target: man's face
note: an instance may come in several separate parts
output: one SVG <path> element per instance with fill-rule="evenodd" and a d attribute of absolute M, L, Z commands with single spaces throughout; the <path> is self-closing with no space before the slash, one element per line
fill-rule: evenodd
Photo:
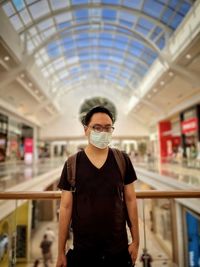
<path fill-rule="evenodd" d="M 97 132 L 101 132 L 103 131 L 108 132 L 113 131 L 112 126 L 112 121 L 110 117 L 106 114 L 104 113 L 95 113 L 91 118 L 90 122 L 89 122 L 88 126 L 85 127 L 85 132 L 86 136 L 89 136 L 91 130 L 93 130 Z"/>

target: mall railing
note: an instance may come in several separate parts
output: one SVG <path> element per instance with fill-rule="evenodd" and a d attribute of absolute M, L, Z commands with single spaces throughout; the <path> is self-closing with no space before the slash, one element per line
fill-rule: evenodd
<path fill-rule="evenodd" d="M 140 229 L 140 245 L 138 258 L 136 264 L 137 267 L 142 266 L 149 266 L 143 261 L 148 259 L 149 255 L 153 258 L 153 266 L 159 266 L 163 265 L 173 267 L 195 266 L 195 261 L 198 261 L 198 256 L 196 250 L 199 243 L 199 231 L 200 222 L 198 208 L 200 205 L 200 190 L 190 191 L 181 190 L 175 191 L 165 191 L 151 190 L 149 191 L 136 191 L 138 206 Z M 45 230 L 49 226 L 54 230 L 56 238 L 52 248 L 53 254 L 53 261 L 56 261 L 57 246 L 58 224 L 57 215 L 61 193 L 60 191 L 31 192 L 33 191 L 19 192 L 0 192 L 0 267 L 14 266 L 25 267 L 33 266 L 34 261 L 38 259 L 43 262 L 40 246 Z M 72 246 L 73 233 L 68 241 L 68 245 Z M 143 258 L 142 255 L 144 250 L 147 252 Z"/>

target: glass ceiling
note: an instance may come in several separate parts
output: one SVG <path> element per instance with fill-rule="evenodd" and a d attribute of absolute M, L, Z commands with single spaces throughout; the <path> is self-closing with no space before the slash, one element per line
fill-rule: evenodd
<path fill-rule="evenodd" d="M 158 58 L 160 52 L 165 46 L 169 38 L 173 33 L 189 10 L 193 1 L 185 0 L 20 0 L 6 1 L 1 1 L 3 9 L 13 26 L 20 36 L 21 40 L 25 43 L 28 53 L 33 55 L 37 64 L 45 77 L 51 82 L 51 88 L 52 92 L 66 92 L 80 85 L 84 82 L 90 83 L 95 79 L 99 82 L 108 82 L 118 88 L 123 92 L 131 94 L 137 88 L 148 71 L 154 60 Z"/>

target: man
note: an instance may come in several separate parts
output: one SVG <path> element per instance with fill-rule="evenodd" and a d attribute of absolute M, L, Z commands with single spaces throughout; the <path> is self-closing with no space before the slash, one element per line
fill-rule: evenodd
<path fill-rule="evenodd" d="M 43 256 L 44 266 L 44 267 L 48 267 L 48 263 L 51 259 L 50 251 L 51 243 L 52 242 L 48 241 L 47 236 L 48 235 L 44 234 L 43 239 L 40 244 L 41 251 Z"/>
<path fill-rule="evenodd" d="M 142 256 L 141 254 L 140 260 L 143 264 L 143 267 L 151 267 L 151 262 L 153 261 L 152 256 L 148 253 L 146 248 L 144 248 L 143 251 Z"/>
<path fill-rule="evenodd" d="M 138 217 L 135 192 L 133 183 L 137 178 L 130 160 L 127 154 L 124 154 L 126 165 L 126 172 L 124 180 L 121 179 L 120 171 L 112 151 L 108 146 L 111 140 L 114 120 L 110 111 L 104 107 L 98 106 L 90 110 L 86 115 L 83 122 L 85 134 L 88 139 L 88 144 L 84 150 L 78 152 L 76 167 L 76 179 L 75 192 L 70 191 L 71 186 L 68 181 L 67 176 L 67 165 L 65 163 L 58 187 L 62 190 L 60 207 L 59 228 L 58 251 L 57 267 L 79 267 L 83 266 L 98 267 L 123 267 L 134 266 L 137 257 L 139 244 Z M 73 250 L 69 250 L 66 257 L 65 253 L 66 249 L 66 241 L 71 220 L 72 218 L 73 238 Z M 129 225 L 132 239 L 132 241 L 128 246 L 128 241 L 126 227 L 126 219 L 123 198 L 123 190 L 130 223 Z"/>
<path fill-rule="evenodd" d="M 53 230 L 49 227 L 46 228 L 48 229 L 46 229 L 44 234 L 47 236 L 47 239 L 50 243 L 51 244 L 49 253 L 50 255 L 50 259 L 52 263 L 53 261 L 52 246 L 55 239 L 55 234 Z"/>
<path fill-rule="evenodd" d="M 44 234 L 48 235 L 47 236 L 47 238 L 52 244 L 55 239 L 55 234 L 53 230 L 52 231 L 51 227 L 47 227 Z"/>

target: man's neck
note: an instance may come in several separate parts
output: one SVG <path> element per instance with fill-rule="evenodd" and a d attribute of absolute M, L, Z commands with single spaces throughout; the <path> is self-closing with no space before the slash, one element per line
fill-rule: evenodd
<path fill-rule="evenodd" d="M 108 155 L 109 148 L 108 147 L 104 149 L 99 149 L 91 145 L 89 145 L 85 148 L 85 152 L 88 158 L 96 168 L 100 169 L 105 163 L 107 159 Z"/>
<path fill-rule="evenodd" d="M 101 149 L 97 148 L 94 146 L 90 144 L 88 144 L 85 149 L 86 154 L 93 154 L 100 155 L 104 155 L 108 153 L 109 147 L 104 148 L 106 149 Z"/>

